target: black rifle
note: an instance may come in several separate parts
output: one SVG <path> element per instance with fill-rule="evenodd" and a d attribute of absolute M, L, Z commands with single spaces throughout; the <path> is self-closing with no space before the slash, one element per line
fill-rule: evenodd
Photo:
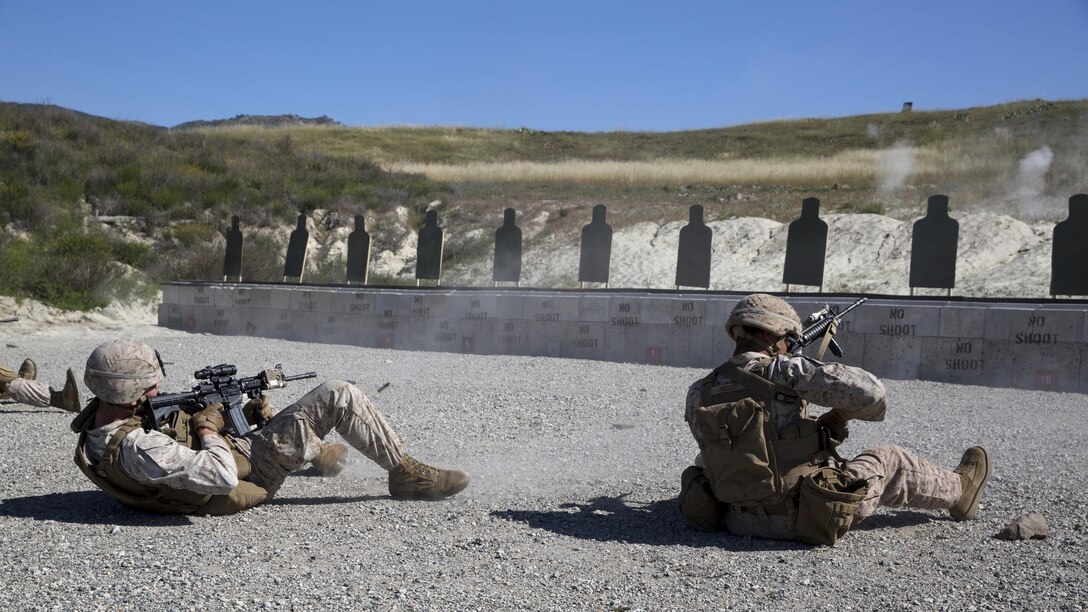
<path fill-rule="evenodd" d="M 15 322 L 19 320 L 19 318 L 17 317 L 12 317 L 8 318 L 0 319 L 0 323 L 6 323 Z"/>
<path fill-rule="evenodd" d="M 806 326 L 798 338 L 791 341 L 788 346 L 788 353 L 795 355 L 800 354 L 806 346 L 827 334 L 828 338 L 828 346 L 834 355 L 841 358 L 844 354 L 841 348 L 833 337 L 836 332 L 842 316 L 858 307 L 868 299 L 863 296 L 839 312 L 829 305 L 826 306 L 810 315 L 804 322 Z M 817 358 L 821 359 L 823 350 Z"/>
<path fill-rule="evenodd" d="M 243 400 L 261 397 L 266 390 L 283 388 L 290 381 L 317 377 L 316 371 L 287 377 L 282 370 L 282 366 L 278 365 L 273 369 L 264 370 L 254 377 L 234 378 L 237 369 L 235 365 L 222 364 L 208 367 L 193 373 L 199 383 L 190 391 L 159 395 L 148 398 L 149 428 L 160 430 L 160 421 L 180 410 L 192 413 L 218 403 L 223 405 L 222 413 L 226 422 L 224 430 L 237 436 L 244 436 L 251 431 L 243 409 Z M 258 415 L 256 424 L 258 428 L 264 425 L 264 420 Z"/>

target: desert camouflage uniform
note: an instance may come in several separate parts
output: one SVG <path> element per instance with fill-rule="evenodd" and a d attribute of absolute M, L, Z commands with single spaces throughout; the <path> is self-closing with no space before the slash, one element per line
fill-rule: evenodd
<path fill-rule="evenodd" d="M 321 453 L 321 439 L 334 429 L 352 446 L 387 470 L 391 470 L 400 463 L 404 455 L 400 440 L 368 398 L 355 386 L 343 381 L 328 381 L 318 386 L 298 401 L 277 414 L 261 429 L 244 438 L 234 438 L 236 449 L 251 462 L 252 471 L 246 480 L 267 490 L 269 500 L 280 487 L 288 474 L 301 468 Z M 124 472 L 138 482 L 153 486 L 170 486 L 201 493 L 226 494 L 238 483 L 234 458 L 220 436 L 202 436 L 203 450 L 196 451 L 174 442 L 173 438 L 161 433 L 137 428 L 123 440 L 121 450 L 121 466 Z M 123 421 L 117 421 L 89 431 L 85 448 L 88 457 L 95 463 L 104 455 L 107 442 Z"/>
<path fill-rule="evenodd" d="M 301 468 L 320 454 L 322 439 L 333 429 L 351 446 L 386 470 L 393 470 L 405 456 L 401 441 L 366 395 L 354 385 L 343 381 L 328 381 L 318 386 L 298 401 L 277 414 L 263 428 L 240 440 L 251 445 L 249 456 L 253 471 L 248 480 L 266 489 L 271 497 L 280 487 L 288 474 Z"/>
<path fill-rule="evenodd" d="M 897 446 L 886 445 L 868 449 L 846 464 L 845 471 L 853 477 L 866 480 L 869 484 L 868 494 L 855 515 L 857 521 L 870 515 L 880 506 L 943 509 L 951 508 L 961 496 L 961 480 L 958 474 L 930 463 Z M 869 421 L 883 421 L 886 411 L 886 392 L 882 383 L 866 370 L 837 363 L 822 363 L 805 356 L 776 356 L 768 368 L 768 378 L 772 383 L 792 389 L 809 402 L 838 410 L 845 418 Z M 807 410 L 802 404 L 773 401 L 769 404 L 772 419 L 779 433 L 807 416 Z M 702 445 L 701 434 L 695 426 L 694 412 L 700 405 L 703 378 L 689 386 L 686 404 L 685 417 L 696 440 Z M 732 523 L 741 520 L 752 521 L 775 520 L 761 513 L 759 509 L 742 511 L 730 507 L 726 515 L 727 527 L 734 531 Z M 763 353 L 751 352 L 731 358 L 733 363 L 750 371 L 758 361 L 768 358 Z M 726 385 L 731 381 L 720 373 L 714 385 Z M 781 528 L 792 529 L 788 524 L 791 517 L 783 517 Z M 777 527 L 775 536 L 787 536 Z"/>
<path fill-rule="evenodd" d="M 0 394 L 0 398 L 13 400 L 19 403 L 37 407 L 50 407 L 50 386 L 40 381 L 17 378 L 8 383 L 4 392 Z"/>

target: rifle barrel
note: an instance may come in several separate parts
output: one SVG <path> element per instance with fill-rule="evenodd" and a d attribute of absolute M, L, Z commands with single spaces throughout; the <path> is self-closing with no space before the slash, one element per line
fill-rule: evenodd
<path fill-rule="evenodd" d="M 861 297 L 851 304 L 838 312 L 831 310 L 832 312 L 807 328 L 803 330 L 799 338 L 788 347 L 789 352 L 796 354 L 813 341 L 824 334 L 832 323 L 841 320 L 841 317 L 859 306 L 868 299 L 865 297 Z M 841 350 L 838 350 L 837 344 L 832 339 L 833 351 L 836 355 L 841 357 Z"/>

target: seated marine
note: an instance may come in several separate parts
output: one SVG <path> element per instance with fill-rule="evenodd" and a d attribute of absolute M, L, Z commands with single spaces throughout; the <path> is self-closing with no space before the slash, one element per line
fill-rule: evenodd
<path fill-rule="evenodd" d="M 803 330 L 795 309 L 779 297 L 757 293 L 741 299 L 728 318 L 725 330 L 737 344 L 732 358 L 689 387 L 684 416 L 700 450 L 696 465 L 683 471 L 680 499 L 682 513 L 691 526 L 706 530 L 724 528 L 737 535 L 832 544 L 854 524 L 872 514 L 880 506 L 947 510 L 956 522 L 975 518 L 981 494 L 990 474 L 989 458 L 983 447 L 968 448 L 955 471 L 941 468 L 896 445 L 879 445 L 835 466 L 830 460 L 836 446 L 847 437 L 849 420 L 883 421 L 887 408 L 886 390 L 881 381 L 864 369 L 790 354 L 787 347 Z M 816 418 L 809 414 L 809 403 L 831 408 Z"/>

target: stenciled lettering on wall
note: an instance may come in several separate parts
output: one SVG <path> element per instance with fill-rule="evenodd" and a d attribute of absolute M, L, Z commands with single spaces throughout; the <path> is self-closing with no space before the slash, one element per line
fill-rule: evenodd
<path fill-rule="evenodd" d="M 488 311 L 481 310 L 482 306 L 481 300 L 477 299 L 471 299 L 469 305 L 470 311 L 466 313 L 465 318 L 467 320 L 488 320 Z"/>
<path fill-rule="evenodd" d="M 955 345 L 953 357 L 945 360 L 945 367 L 948 372 L 980 372 L 984 369 L 985 359 L 974 354 L 974 342 L 965 340 L 958 340 Z"/>
<path fill-rule="evenodd" d="M 296 305 L 297 308 L 301 310 L 311 311 L 315 310 L 317 306 L 316 301 L 314 298 L 313 292 L 309 291 L 302 291 L 299 295 L 300 298 Z"/>
<path fill-rule="evenodd" d="M 500 344 L 507 346 L 515 346 L 521 344 L 521 335 L 516 333 L 517 329 L 516 325 L 512 322 L 506 322 L 503 326 L 502 334 L 500 334 L 498 339 Z"/>
<path fill-rule="evenodd" d="M 167 306 L 167 326 L 174 329 L 180 329 L 183 324 L 183 318 L 181 314 L 180 306 L 175 304 L 171 304 Z"/>
<path fill-rule="evenodd" d="M 430 306 L 424 306 L 425 302 L 423 296 L 413 296 L 412 301 L 412 305 L 410 309 L 410 315 L 418 317 L 429 317 L 431 309 Z"/>
<path fill-rule="evenodd" d="M 368 296 L 364 294 L 356 294 L 353 298 L 352 302 L 349 306 L 349 311 L 353 313 L 370 313 L 372 305 L 370 301 L 360 301 L 368 299 Z"/>
<path fill-rule="evenodd" d="M 591 327 L 588 325 L 578 325 L 578 335 L 583 337 L 577 338 L 571 341 L 572 348 L 579 349 L 595 349 L 599 347 L 599 338 L 595 337 L 589 337 L 592 333 Z"/>
<path fill-rule="evenodd" d="M 620 326 L 627 327 L 640 325 L 640 317 L 636 315 L 630 315 L 631 309 L 631 303 L 627 302 L 618 304 L 617 309 L 620 314 L 610 318 L 610 324 L 613 326 Z"/>
<path fill-rule="evenodd" d="M 905 323 L 891 323 L 880 325 L 879 330 L 880 335 L 891 336 L 912 336 L 916 335 L 916 325 Z M 890 321 L 903 321 L 905 318 L 905 308 L 892 308 L 890 311 Z M 849 329 L 844 326 L 844 331 Z"/>
<path fill-rule="evenodd" d="M 343 331 L 335 315 L 328 315 L 325 319 L 320 329 L 321 334 L 327 337 L 337 338 L 342 335 Z"/>
<path fill-rule="evenodd" d="M 692 327 L 704 325 L 704 316 L 695 314 L 695 303 L 692 301 L 685 301 L 680 304 L 680 309 L 682 313 L 692 313 L 690 314 L 681 314 L 673 316 L 673 325 L 679 327 Z"/>
<path fill-rule="evenodd" d="M 434 334 L 434 341 L 442 343 L 451 343 L 455 341 L 457 336 L 456 332 L 450 328 L 450 323 L 448 320 L 439 321 L 439 331 Z"/>
<path fill-rule="evenodd" d="M 217 309 L 216 314 L 212 321 L 213 327 L 217 330 L 224 330 L 228 328 L 230 324 L 230 320 L 225 309 Z"/>
<path fill-rule="evenodd" d="M 278 319 L 274 326 L 275 330 L 279 332 L 287 332 L 291 331 L 292 327 L 291 319 L 292 315 L 290 311 L 281 311 L 278 315 Z"/>
<path fill-rule="evenodd" d="M 1028 320 L 1028 331 L 1015 333 L 1014 340 L 1015 344 L 1025 344 L 1048 345 L 1059 343 L 1060 334 L 1048 332 L 1041 329 L 1046 327 L 1046 315 L 1031 314 Z"/>
<path fill-rule="evenodd" d="M 541 301 L 540 306 L 540 310 L 545 312 L 539 312 L 534 314 L 534 320 L 545 322 L 552 322 L 560 320 L 560 313 L 556 312 L 551 312 L 554 308 L 553 300 L 547 299 Z"/>

